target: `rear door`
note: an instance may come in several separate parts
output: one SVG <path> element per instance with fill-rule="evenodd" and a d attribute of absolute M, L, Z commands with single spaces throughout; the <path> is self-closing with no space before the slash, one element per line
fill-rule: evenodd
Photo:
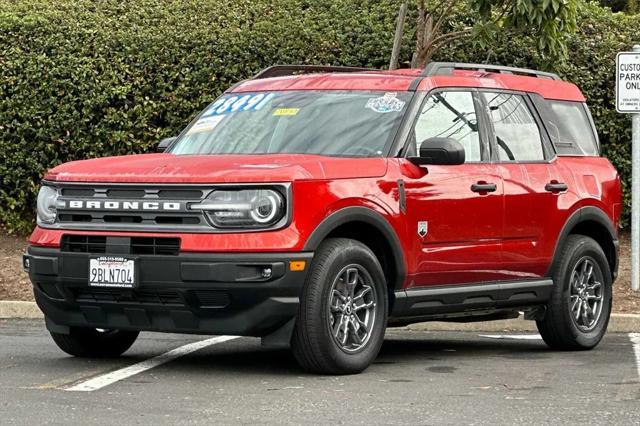
<path fill-rule="evenodd" d="M 553 225 L 562 219 L 561 207 L 563 195 L 567 193 L 569 183 L 560 176 L 556 163 L 555 152 L 528 95 L 521 93 L 503 91 L 499 92 L 483 91 L 481 97 L 489 116 L 492 143 L 494 147 L 494 160 L 499 163 L 499 171 L 504 181 L 504 210 L 503 273 L 515 280 L 540 277 L 545 275 L 549 266 L 553 250 L 548 249 L 556 244 L 557 232 Z"/>
<path fill-rule="evenodd" d="M 417 166 L 405 159 L 401 159 L 401 167 L 404 177 L 406 200 L 407 233 L 413 244 L 414 250 L 408 257 L 411 268 L 410 285 L 416 287 L 447 284 L 459 284 L 498 280 L 503 278 L 501 263 L 501 244 L 503 209 L 503 186 L 498 164 L 492 162 L 485 122 L 478 112 L 482 105 L 475 90 L 469 89 L 448 89 L 433 92 L 425 99 L 410 135 L 407 156 L 416 155 L 422 142 L 433 137 L 448 137 L 458 141 L 465 147 L 466 163 L 461 165 L 439 165 Z"/>

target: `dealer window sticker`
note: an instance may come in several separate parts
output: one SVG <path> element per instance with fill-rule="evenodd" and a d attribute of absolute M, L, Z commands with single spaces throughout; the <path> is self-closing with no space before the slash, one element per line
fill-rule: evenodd
<path fill-rule="evenodd" d="M 218 115 L 216 116 L 212 116 L 201 118 L 188 130 L 187 135 L 192 134 L 210 131 L 214 129 L 222 120 L 225 117 L 222 115 Z"/>
<path fill-rule="evenodd" d="M 405 104 L 405 102 L 397 98 L 395 92 L 386 92 L 383 96 L 376 98 L 371 98 L 366 102 L 365 108 L 371 109 L 373 111 L 379 113 L 383 113 L 398 112 L 402 110 Z"/>

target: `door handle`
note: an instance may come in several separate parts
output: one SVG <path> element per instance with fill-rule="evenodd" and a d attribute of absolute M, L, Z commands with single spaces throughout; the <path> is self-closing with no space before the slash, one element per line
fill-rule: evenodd
<path fill-rule="evenodd" d="M 546 184 L 545 189 L 547 191 L 556 194 L 568 190 L 568 186 L 564 183 L 553 180 L 553 181 L 550 182 Z"/>
<path fill-rule="evenodd" d="M 471 185 L 471 190 L 474 192 L 478 193 L 482 193 L 495 192 L 497 189 L 497 185 L 493 183 L 489 183 L 482 181 L 480 181 L 475 184 Z"/>

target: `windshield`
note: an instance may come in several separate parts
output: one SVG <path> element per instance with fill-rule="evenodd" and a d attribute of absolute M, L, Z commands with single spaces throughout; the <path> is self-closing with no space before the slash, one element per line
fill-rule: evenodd
<path fill-rule="evenodd" d="M 223 95 L 208 107 L 186 130 L 169 151 L 173 154 L 258 154 L 283 153 L 314 154 L 332 156 L 371 157 L 383 156 L 396 133 L 409 98 L 409 93 L 314 91 L 284 91 Z"/>

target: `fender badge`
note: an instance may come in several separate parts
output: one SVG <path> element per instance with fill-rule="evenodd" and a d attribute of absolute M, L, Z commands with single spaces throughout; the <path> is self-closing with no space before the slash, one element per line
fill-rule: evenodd
<path fill-rule="evenodd" d="M 428 231 L 428 221 L 419 221 L 418 224 L 417 230 L 418 234 L 420 237 L 424 237 L 427 235 Z"/>

